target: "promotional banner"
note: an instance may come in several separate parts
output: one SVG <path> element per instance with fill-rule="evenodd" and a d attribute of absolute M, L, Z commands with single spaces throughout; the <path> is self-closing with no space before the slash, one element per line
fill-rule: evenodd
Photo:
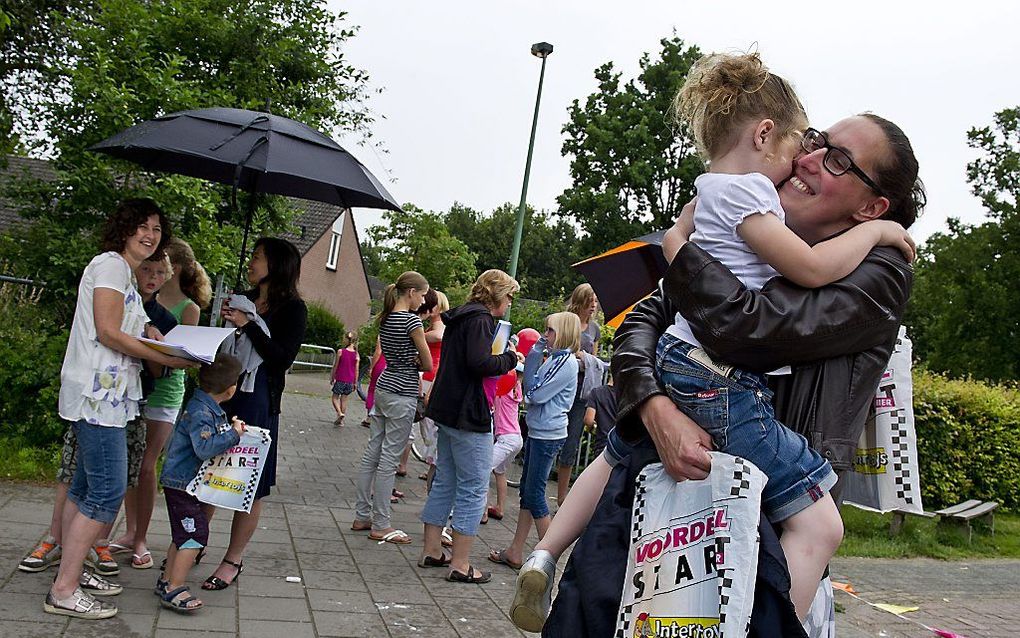
<path fill-rule="evenodd" d="M 632 538 L 616 637 L 631 638 L 678 636 L 693 638 L 745 637 L 747 633 L 753 602 L 758 550 L 758 527 L 762 490 L 768 478 L 748 460 L 712 451 L 712 470 L 707 480 L 677 482 L 667 475 L 661 464 L 649 464 L 638 477 L 632 519 Z"/>
<path fill-rule="evenodd" d="M 845 475 L 844 501 L 866 509 L 884 512 L 895 511 L 922 513 L 917 446 L 912 405 L 911 342 L 906 334 L 905 328 L 901 327 L 894 350 L 875 397 L 873 412 L 866 425 L 859 442 L 852 471 Z"/>
<path fill-rule="evenodd" d="M 250 512 L 254 497 L 269 448 L 271 437 L 268 430 L 249 426 L 241 436 L 238 444 L 230 448 L 225 452 L 206 461 L 200 467 L 198 473 L 185 490 L 195 496 L 198 500 L 215 506 L 238 511 Z"/>

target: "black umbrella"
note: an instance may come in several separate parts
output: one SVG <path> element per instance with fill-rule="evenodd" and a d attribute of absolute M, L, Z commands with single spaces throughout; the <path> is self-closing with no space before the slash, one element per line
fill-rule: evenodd
<path fill-rule="evenodd" d="M 618 327 L 629 310 L 638 302 L 653 292 L 668 266 L 662 253 L 661 245 L 665 231 L 658 231 L 632 240 L 610 250 L 577 263 L 571 266 L 580 272 L 591 285 L 599 301 L 608 325 Z"/>
<path fill-rule="evenodd" d="M 267 193 L 320 201 L 346 208 L 359 207 L 400 210 L 400 206 L 368 169 L 332 139 L 304 124 L 273 114 L 230 108 L 210 108 L 178 112 L 138 124 L 94 145 L 90 149 L 134 162 L 149 170 L 175 173 L 232 185 L 235 196 L 231 198 L 236 207 L 236 190 L 240 189 L 253 193 Z M 242 271 L 254 206 L 252 197 L 245 223 L 238 275 Z"/>

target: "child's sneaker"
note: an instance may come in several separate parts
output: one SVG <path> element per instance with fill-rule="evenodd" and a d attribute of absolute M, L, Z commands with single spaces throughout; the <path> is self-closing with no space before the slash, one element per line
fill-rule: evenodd
<path fill-rule="evenodd" d="M 61 559 L 61 546 L 55 543 L 55 539 L 51 536 L 47 536 L 34 550 L 19 563 L 18 569 L 27 572 L 40 572 L 45 570 L 51 566 L 59 564 Z"/>
<path fill-rule="evenodd" d="M 544 550 L 535 550 L 522 565 L 516 582 L 515 593 L 510 610 L 510 617 L 515 626 L 525 631 L 537 633 L 541 631 L 550 612 L 552 587 L 555 579 L 556 562 L 550 553 Z"/>
<path fill-rule="evenodd" d="M 84 562 L 98 574 L 102 576 L 114 576 L 119 574 L 120 570 L 119 566 L 113 558 L 107 541 L 103 540 L 96 543 L 94 547 L 90 549 Z"/>

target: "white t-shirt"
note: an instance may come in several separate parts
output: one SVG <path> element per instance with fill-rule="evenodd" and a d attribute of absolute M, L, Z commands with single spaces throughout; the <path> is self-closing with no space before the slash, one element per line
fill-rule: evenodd
<path fill-rule="evenodd" d="M 99 344 L 94 318 L 93 300 L 95 288 L 108 288 L 124 294 L 124 312 L 120 330 L 130 335 L 142 336 L 148 319 L 131 268 L 121 255 L 111 251 L 96 256 L 84 270 L 79 286 L 77 304 L 62 368 L 58 407 L 61 418 L 72 421 L 84 420 L 92 424 L 113 427 L 123 427 L 139 414 L 138 403 L 142 396 L 140 377 L 141 365 L 139 360 Z"/>
<path fill-rule="evenodd" d="M 773 214 L 785 223 L 785 213 L 781 206 L 778 193 L 772 181 L 761 173 L 752 173 L 740 175 L 713 173 L 705 173 L 695 180 L 698 199 L 694 214 L 695 231 L 689 239 L 721 262 L 750 290 L 759 291 L 765 282 L 779 274 L 772 266 L 762 260 L 738 234 L 737 229 L 748 216 L 756 214 Z M 684 317 L 677 312 L 674 324 L 667 329 L 668 333 L 696 346 L 701 346 Z M 790 368 L 786 367 L 770 374 L 788 374 Z"/>

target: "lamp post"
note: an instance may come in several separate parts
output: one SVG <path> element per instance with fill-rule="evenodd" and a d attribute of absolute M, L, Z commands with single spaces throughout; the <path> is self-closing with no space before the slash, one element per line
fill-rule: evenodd
<path fill-rule="evenodd" d="M 553 52 L 553 45 L 546 42 L 540 42 L 531 46 L 531 54 L 542 59 L 542 64 L 534 112 L 533 120 L 524 176 L 522 191 L 517 218 L 513 245 L 510 259 L 509 272 L 510 276 L 516 278 L 519 252 L 521 243 L 526 205 L 526 200 L 534 145 L 547 56 Z"/>

